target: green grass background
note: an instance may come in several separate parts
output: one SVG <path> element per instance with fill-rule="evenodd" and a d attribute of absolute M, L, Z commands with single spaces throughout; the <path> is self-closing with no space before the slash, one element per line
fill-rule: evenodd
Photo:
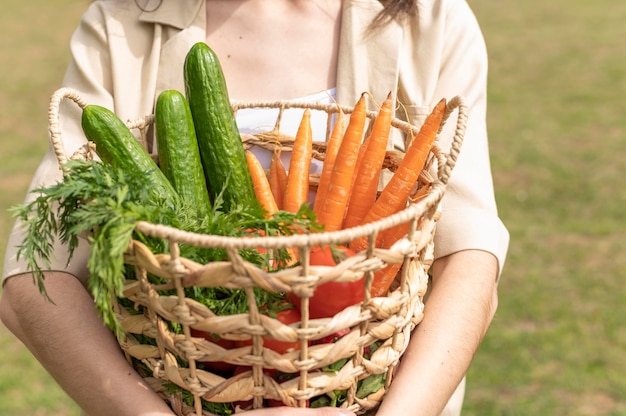
<path fill-rule="evenodd" d="M 500 286 L 500 304 L 497 316 L 469 372 L 464 415 L 626 415 L 626 328 L 623 324 L 626 300 L 625 214 L 626 140 L 626 29 L 626 3 L 622 0 L 497 0 L 470 0 L 484 31 L 490 54 L 489 120 L 493 169 L 500 212 L 511 233 L 511 248 Z M 58 87 L 68 60 L 68 40 L 88 0 L 5 2 L 0 19 L 0 249 L 3 253 L 5 240 L 12 222 L 5 209 L 21 201 L 35 167 L 46 148 L 46 114 L 49 95 Z M 0 415 L 78 415 L 76 407 L 17 340 L 0 325 Z"/>

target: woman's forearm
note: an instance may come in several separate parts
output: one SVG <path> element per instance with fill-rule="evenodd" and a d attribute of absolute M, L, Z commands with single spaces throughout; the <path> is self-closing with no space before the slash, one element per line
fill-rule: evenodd
<path fill-rule="evenodd" d="M 124 358 L 113 335 L 101 322 L 92 299 L 79 281 L 68 273 L 47 273 L 45 282 L 47 291 L 54 303 L 46 301 L 33 283 L 30 274 L 11 277 L 5 284 L 0 305 L 0 314 L 4 323 L 27 347 L 59 384 L 89 416 L 108 415 L 172 415 L 171 410 L 143 381 Z"/>
<path fill-rule="evenodd" d="M 377 415 L 403 415 L 436 416 L 440 414 L 448 400 L 464 376 L 491 322 L 497 306 L 497 284 L 496 280 L 498 269 L 497 261 L 493 255 L 483 251 L 469 250 L 456 253 L 436 261 L 433 265 L 433 281 L 432 290 L 426 303 L 424 319 L 414 331 L 409 345 L 397 373 Z"/>

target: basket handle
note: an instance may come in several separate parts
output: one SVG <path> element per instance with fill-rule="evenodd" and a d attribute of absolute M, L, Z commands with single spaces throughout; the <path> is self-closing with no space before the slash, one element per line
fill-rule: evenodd
<path fill-rule="evenodd" d="M 81 109 L 85 108 L 87 104 L 80 96 L 77 91 L 69 88 L 61 88 L 53 93 L 50 100 L 48 114 L 48 126 L 50 138 L 57 159 L 60 166 L 63 166 L 68 160 L 62 140 L 61 135 L 61 130 L 59 118 L 60 114 L 60 107 L 61 103 L 65 98 L 70 99 L 76 103 Z"/>
<path fill-rule="evenodd" d="M 450 148 L 445 158 L 445 163 L 439 168 L 439 179 L 445 186 L 447 184 L 458 158 L 464 138 L 467 126 L 468 114 L 468 108 L 463 97 L 461 96 L 456 96 L 447 101 L 446 109 L 442 123 L 442 127 L 451 114 L 456 110 L 458 110 L 457 121 L 453 137 Z"/>

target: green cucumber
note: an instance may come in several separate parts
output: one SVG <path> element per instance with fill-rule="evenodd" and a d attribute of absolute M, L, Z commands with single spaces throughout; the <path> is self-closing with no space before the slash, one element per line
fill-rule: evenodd
<path fill-rule="evenodd" d="M 190 106 L 192 116 L 196 131 L 200 153 L 210 196 L 213 201 L 221 193 L 226 212 L 238 205 L 258 206 L 246 160 L 245 151 L 230 102 L 222 69 L 217 56 L 209 46 L 203 42 L 198 42 L 192 46 L 185 59 L 184 68 L 185 93 Z"/>
<path fill-rule="evenodd" d="M 82 111 L 81 125 L 87 139 L 96 145 L 96 152 L 102 161 L 122 170 L 130 175 L 143 175 L 151 186 L 152 194 L 172 203 L 179 198 L 171 184 L 148 153 L 126 125 L 117 115 L 107 108 L 96 105 L 87 105 Z"/>
<path fill-rule="evenodd" d="M 182 200 L 191 207 L 196 208 L 199 218 L 207 217 L 211 206 L 196 136 L 195 129 L 187 100 L 181 92 L 174 90 L 166 90 L 158 95 L 155 110 L 155 129 L 158 152 L 159 166 Z"/>

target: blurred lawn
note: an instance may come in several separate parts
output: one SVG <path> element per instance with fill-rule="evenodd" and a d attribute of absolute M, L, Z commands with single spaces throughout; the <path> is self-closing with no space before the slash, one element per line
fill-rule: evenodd
<path fill-rule="evenodd" d="M 491 56 L 489 125 L 494 175 L 500 212 L 511 232 L 512 244 L 501 283 L 499 312 L 470 371 L 465 415 L 626 415 L 626 353 L 626 328 L 622 323 L 625 312 L 626 294 L 622 287 L 626 277 L 624 205 L 626 201 L 625 175 L 626 127 L 624 96 L 626 89 L 626 63 L 624 46 L 626 3 L 620 0 L 487 1 L 469 0 L 482 25 Z"/>
<path fill-rule="evenodd" d="M 626 189 L 620 181 L 626 176 L 626 164 L 621 160 L 626 151 L 626 105 L 622 102 L 626 91 L 626 52 L 624 48 L 626 4 L 623 0 L 556 0 L 550 1 L 470 0 L 484 31 L 491 57 L 489 118 L 493 168 L 500 211 L 513 239 L 501 283 L 500 307 L 494 323 L 470 371 L 464 416 L 517 415 L 626 415 L 626 353 L 626 327 L 622 325 L 626 293 L 621 286 L 626 278 L 626 256 L 622 255 L 626 230 L 623 211 Z M 21 201 L 35 167 L 46 148 L 45 127 L 48 98 L 60 82 L 68 57 L 67 42 L 88 0 L 8 2 L 0 18 L 0 132 L 0 249 L 2 253 L 11 221 L 5 209 Z M 0 326 L 0 415 L 77 415 L 77 409 L 10 333 Z"/>
<path fill-rule="evenodd" d="M 0 262 L 3 261 L 6 239 L 12 224 L 7 208 L 22 201 L 30 179 L 47 146 L 46 132 L 48 98 L 59 85 L 69 58 L 68 44 L 71 33 L 77 25 L 79 17 L 88 5 L 89 0 L 58 0 L 52 1 L 32 0 L 3 2 L 3 11 L 0 15 L 0 233 Z M 4 326 L 0 325 L 0 415 L 23 415 L 42 416 L 55 415 L 72 416 L 80 414 L 78 408 L 47 374 L 24 347 Z"/>

